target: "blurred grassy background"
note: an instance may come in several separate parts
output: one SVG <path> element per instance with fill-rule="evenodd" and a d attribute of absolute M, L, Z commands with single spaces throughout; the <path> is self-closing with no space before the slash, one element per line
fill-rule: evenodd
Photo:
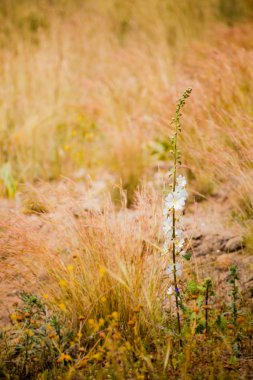
<path fill-rule="evenodd" d="M 253 70 L 251 63 L 253 54 L 253 34 L 252 30 L 253 0 L 182 0 L 176 3 L 172 0 L 124 1 L 82 0 L 61 0 L 57 1 L 37 0 L 2 0 L 0 6 L 0 139 L 0 177 L 2 194 L 13 196 L 19 183 L 38 179 L 55 180 L 62 175 L 77 179 L 85 179 L 88 174 L 95 178 L 110 173 L 115 183 L 121 182 L 130 199 L 136 187 L 142 180 L 152 178 L 153 168 L 167 160 L 169 147 L 166 142 L 170 132 L 170 121 L 176 100 L 183 89 L 189 86 L 193 86 L 193 96 L 185 111 L 182 149 L 184 162 L 195 191 L 205 196 L 213 192 L 217 183 L 229 181 L 234 193 L 235 205 L 244 219 L 252 216 L 253 200 L 251 189 L 253 184 L 252 163 L 252 123 L 253 103 L 251 93 Z"/>

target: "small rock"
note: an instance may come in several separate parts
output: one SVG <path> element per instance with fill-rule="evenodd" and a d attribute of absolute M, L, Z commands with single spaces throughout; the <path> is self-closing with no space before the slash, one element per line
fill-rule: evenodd
<path fill-rule="evenodd" d="M 221 270 L 227 270 L 230 265 L 232 265 L 232 259 L 231 255 L 223 254 L 217 258 L 216 263 L 217 268 Z"/>
<path fill-rule="evenodd" d="M 221 251 L 226 251 L 225 247 L 226 247 L 227 242 L 231 239 L 231 236 L 221 236 L 217 237 L 217 244 L 219 248 L 217 248 Z"/>
<path fill-rule="evenodd" d="M 216 235 L 207 236 L 202 239 L 204 240 L 193 240 L 191 245 L 194 250 L 197 257 L 205 256 L 210 254 L 215 253 L 219 254 L 222 250 L 222 248 L 224 244 L 224 237 L 220 237 L 219 235 L 215 234 Z"/>
<path fill-rule="evenodd" d="M 195 240 L 202 240 L 204 236 L 202 233 L 197 233 L 193 235 L 192 234 L 192 239 Z"/>
<path fill-rule="evenodd" d="M 225 251 L 230 252 L 234 252 L 240 250 L 245 247 L 245 242 L 244 244 L 243 238 L 238 236 L 239 237 L 234 237 L 228 240 L 226 244 L 225 245 Z"/>

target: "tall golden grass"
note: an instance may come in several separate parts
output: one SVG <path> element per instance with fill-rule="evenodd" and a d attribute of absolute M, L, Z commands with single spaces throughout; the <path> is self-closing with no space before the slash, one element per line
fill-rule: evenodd
<path fill-rule="evenodd" d="M 77 219 L 68 213 L 64 216 L 63 229 L 55 222 L 54 248 L 46 243 L 38 252 L 36 261 L 23 257 L 26 263 L 37 276 L 41 267 L 47 271 L 47 276 L 41 280 L 40 288 L 49 295 L 49 299 L 59 308 L 62 304 L 74 325 L 78 323 L 78 317 L 85 316 L 86 320 L 90 318 L 103 318 L 115 311 L 119 312 L 126 327 L 134 308 L 142 305 L 144 311 L 141 322 L 141 328 L 155 332 L 155 322 L 162 318 L 163 296 L 166 285 L 164 277 L 164 263 L 160 256 L 159 242 L 161 217 L 160 201 L 152 190 L 146 190 L 137 196 L 134 211 L 130 211 L 123 205 L 120 211 L 116 211 L 113 205 L 109 200 L 103 208 L 103 212 L 87 211 Z M 154 327 L 150 330 L 150 320 Z M 158 215 L 155 219 L 151 216 Z M 47 282 L 50 275 L 51 281 Z"/>
<path fill-rule="evenodd" d="M 247 189 L 251 186 L 251 170 L 252 102 L 251 98 L 252 66 L 252 33 L 250 23 L 252 12 L 252 5 L 250 0 L 227 2 L 214 0 L 201 4 L 197 1 L 183 1 L 176 5 L 173 1 L 158 1 L 138 2 L 88 1 L 32 2 L 28 0 L 21 3 L 13 0 L 2 2 L 1 9 L 2 25 L 1 29 L 0 100 L 2 104 L 0 114 L 1 156 L 0 154 L 2 193 L 14 194 L 18 183 L 42 178 L 47 180 L 56 179 L 61 175 L 79 179 L 91 175 L 95 177 L 106 171 L 114 175 L 116 184 L 121 182 L 128 192 L 130 201 L 137 186 L 152 173 L 149 169 L 158 163 L 150 154 L 149 145 L 156 139 L 166 139 L 170 131 L 168 122 L 172 114 L 172 108 L 179 93 L 190 84 L 193 88 L 193 100 L 186 110 L 183 153 L 184 161 L 189 169 L 189 177 L 195 179 L 195 191 L 205 196 L 213 192 L 217 182 L 229 180 L 237 192 L 237 177 L 242 178 L 241 185 L 252 210 L 252 198 Z"/>

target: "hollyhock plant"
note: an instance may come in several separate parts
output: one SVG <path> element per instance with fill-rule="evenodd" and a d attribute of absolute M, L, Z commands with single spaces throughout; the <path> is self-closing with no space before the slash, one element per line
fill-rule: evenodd
<path fill-rule="evenodd" d="M 164 217 L 163 226 L 163 230 L 165 237 L 165 242 L 163 248 L 163 252 L 170 257 L 165 273 L 172 283 L 168 288 L 167 295 L 171 296 L 174 292 L 176 304 L 178 328 L 178 333 L 181 334 L 180 311 L 181 299 L 178 284 L 178 278 L 182 275 L 183 265 L 183 259 L 185 256 L 184 246 L 185 242 L 182 224 L 181 224 L 183 212 L 188 194 L 186 190 L 186 186 L 187 182 L 185 177 L 177 174 L 180 166 L 180 153 L 177 145 L 178 139 L 178 135 L 181 130 L 180 118 L 181 116 L 181 109 L 184 105 L 186 100 L 190 95 L 192 89 L 187 89 L 179 100 L 176 109 L 175 119 L 173 118 L 172 123 L 175 127 L 175 131 L 171 141 L 173 157 L 173 166 L 171 172 L 169 174 L 172 179 L 172 188 L 165 198 L 163 212 Z"/>

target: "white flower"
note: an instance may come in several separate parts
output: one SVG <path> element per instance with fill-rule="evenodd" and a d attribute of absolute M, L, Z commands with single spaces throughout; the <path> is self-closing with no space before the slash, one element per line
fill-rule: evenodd
<path fill-rule="evenodd" d="M 178 239 L 178 238 L 182 238 L 183 234 L 183 230 L 181 229 L 176 229 L 175 234 L 176 238 Z M 181 241 L 182 239 L 179 240 Z"/>
<path fill-rule="evenodd" d="M 181 239 L 177 239 L 175 240 L 175 244 L 176 252 L 178 253 L 182 250 L 185 242 L 185 239 L 183 238 L 179 238 Z"/>
<path fill-rule="evenodd" d="M 186 253 L 183 249 L 185 241 L 184 238 L 180 238 L 182 239 L 175 239 L 175 253 L 177 254 L 184 255 Z M 162 250 L 163 255 L 167 254 L 170 250 L 172 253 L 173 242 L 172 238 L 171 241 L 167 240 L 164 242 Z M 185 253 L 182 253 L 183 252 Z"/>
<path fill-rule="evenodd" d="M 174 264 L 172 264 L 168 266 L 165 272 L 169 277 L 173 279 L 174 273 L 174 267 L 178 276 L 181 276 L 182 272 L 182 265 L 178 263 Z"/>
<path fill-rule="evenodd" d="M 186 184 L 186 180 L 182 175 L 177 178 L 176 184 L 175 191 L 170 192 L 165 199 L 165 203 L 163 211 L 163 214 L 165 218 L 163 224 L 163 229 L 165 236 L 165 242 L 163 248 L 163 253 L 166 254 L 174 247 L 174 253 L 177 255 L 184 256 L 185 254 L 184 248 L 185 240 L 183 236 L 183 228 L 181 225 L 182 210 L 184 209 L 186 199 L 188 194 L 185 188 Z M 174 280 L 174 275 L 181 276 L 182 274 L 182 264 L 178 263 L 173 263 L 167 266 L 165 271 L 166 275 L 168 275 L 170 279 Z M 167 290 L 167 295 L 170 296 L 175 293 L 175 289 L 171 285 Z M 173 222 L 172 211 L 173 210 L 174 221 Z"/>
<path fill-rule="evenodd" d="M 170 286 L 167 291 L 167 295 L 169 296 L 173 295 L 174 291 L 174 290 L 173 286 Z"/>
<path fill-rule="evenodd" d="M 176 263 L 176 267 L 175 265 L 176 271 L 178 276 L 181 276 L 182 274 L 182 264 Z"/>
<path fill-rule="evenodd" d="M 164 205 L 163 212 L 163 216 L 166 218 L 170 216 L 168 215 L 171 210 L 167 208 L 169 207 L 166 206 L 166 202 Z"/>
<path fill-rule="evenodd" d="M 164 220 L 163 225 L 163 231 L 167 238 L 171 239 L 172 238 L 173 226 L 173 222 L 171 217 L 168 217 L 168 218 Z"/>
<path fill-rule="evenodd" d="M 187 195 L 188 195 L 185 189 L 180 189 L 180 191 L 179 192 L 177 188 L 175 192 L 173 192 L 169 193 L 167 197 L 165 199 L 165 209 L 166 207 L 168 211 L 174 208 L 176 210 L 182 210 L 184 207 Z"/>
<path fill-rule="evenodd" d="M 177 186 L 182 189 L 186 186 L 187 182 L 185 177 L 181 175 L 180 174 L 177 178 Z"/>
<path fill-rule="evenodd" d="M 173 222 L 171 217 L 164 219 L 163 226 L 163 231 L 167 239 L 171 240 L 173 237 Z M 183 243 L 184 242 L 183 235 L 183 230 L 181 229 L 176 229 L 175 234 L 176 239 L 175 243 L 178 244 L 183 244 L 181 243 L 183 239 Z"/>

